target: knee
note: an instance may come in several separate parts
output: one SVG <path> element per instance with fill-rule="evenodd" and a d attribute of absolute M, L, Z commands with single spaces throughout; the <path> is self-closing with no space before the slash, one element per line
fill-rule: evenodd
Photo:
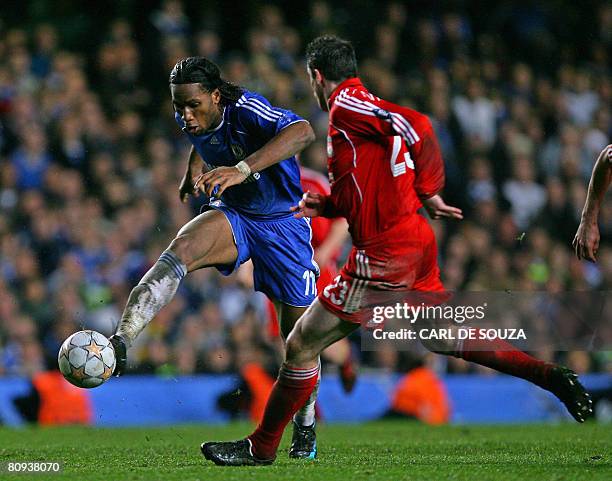
<path fill-rule="evenodd" d="M 182 264 L 189 265 L 192 260 L 194 250 L 193 241 L 189 235 L 179 234 L 173 240 L 168 248 L 173 254 L 177 256 Z"/>
<path fill-rule="evenodd" d="M 299 365 L 313 361 L 316 359 L 319 353 L 309 344 L 302 334 L 299 329 L 294 329 L 290 334 L 286 342 L 286 362 L 292 365 Z"/>

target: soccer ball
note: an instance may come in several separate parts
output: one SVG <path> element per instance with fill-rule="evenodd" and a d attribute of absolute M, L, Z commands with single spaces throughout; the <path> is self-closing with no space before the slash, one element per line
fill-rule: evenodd
<path fill-rule="evenodd" d="M 69 382 L 81 388 L 95 388 L 109 379 L 115 367 L 116 360 L 113 346 L 105 336 L 95 331 L 89 330 L 83 330 L 75 333 L 66 339 L 60 349 L 58 356 L 58 363 L 60 371 Z"/>

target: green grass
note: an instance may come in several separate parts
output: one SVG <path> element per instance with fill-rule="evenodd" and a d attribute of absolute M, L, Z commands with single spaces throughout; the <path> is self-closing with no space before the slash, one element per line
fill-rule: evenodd
<path fill-rule="evenodd" d="M 301 481 L 368 480 L 483 480 L 553 480 L 557 481 L 612 480 L 612 426 L 579 424 L 512 426 L 431 427 L 409 422 L 390 421 L 356 425 L 339 425 L 321 426 L 319 430 L 320 458 L 315 461 L 297 461 L 288 459 L 286 452 L 290 434 L 286 433 L 277 461 L 273 466 L 236 468 L 218 467 L 204 460 L 199 451 L 199 444 L 204 440 L 224 440 L 238 438 L 250 432 L 250 426 L 243 424 L 224 426 L 179 426 L 163 428 L 123 429 L 104 429 L 75 427 L 57 428 L 0 429 L 0 461 L 63 461 L 63 474 L 31 475 L 0 475 L 1 480 L 81 480 L 85 481 L 154 480 L 297 480 Z"/>

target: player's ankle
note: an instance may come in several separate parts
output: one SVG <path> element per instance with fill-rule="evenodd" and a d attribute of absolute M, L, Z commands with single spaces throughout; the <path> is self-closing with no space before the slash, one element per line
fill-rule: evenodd
<path fill-rule="evenodd" d="M 259 441 L 256 436 L 252 435 L 246 438 L 251 442 L 251 452 L 255 458 L 264 460 L 271 459 L 275 458 L 277 449 L 270 446 L 267 446 Z"/>

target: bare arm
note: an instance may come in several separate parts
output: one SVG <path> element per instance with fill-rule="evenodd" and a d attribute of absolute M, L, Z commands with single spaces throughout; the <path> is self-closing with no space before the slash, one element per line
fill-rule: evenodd
<path fill-rule="evenodd" d="M 252 172 L 259 172 L 298 153 L 315 140 L 315 136 L 309 122 L 301 121 L 290 125 L 282 130 L 262 147 L 244 160 Z M 199 176 L 195 183 L 194 189 L 204 188 L 206 193 L 211 196 L 216 185 L 220 186 L 216 194 L 218 198 L 229 187 L 243 182 L 248 177 L 235 167 L 219 167 Z"/>
<path fill-rule="evenodd" d="M 199 196 L 199 190 L 194 189 L 194 184 L 197 177 L 201 174 L 206 171 L 205 165 L 201 158 L 192 145 L 191 148 L 185 173 L 179 187 L 179 194 L 181 202 L 185 203 L 189 195 L 197 197 Z"/>
<path fill-rule="evenodd" d="M 281 131 L 260 149 L 249 156 L 245 160 L 253 172 L 257 172 L 271 166 L 300 152 L 315 140 L 315 135 L 313 130 L 309 123 L 305 121 L 301 121 L 290 125 Z"/>
<path fill-rule="evenodd" d="M 594 166 L 588 189 L 587 197 L 582 214 L 582 219 L 587 222 L 596 223 L 601 205 L 612 178 L 612 164 L 609 158 L 612 145 L 609 145 L 600 153 Z"/>
<path fill-rule="evenodd" d="M 594 262 L 599 245 L 600 236 L 597 222 L 600 209 L 602 203 L 606 192 L 612 180 L 612 163 L 610 157 L 612 154 L 612 145 L 608 145 L 599 155 L 594 167 L 589 184 L 586 201 L 582 212 L 581 221 L 574 239 L 573 244 L 576 254 L 579 259 L 584 258 Z"/>

